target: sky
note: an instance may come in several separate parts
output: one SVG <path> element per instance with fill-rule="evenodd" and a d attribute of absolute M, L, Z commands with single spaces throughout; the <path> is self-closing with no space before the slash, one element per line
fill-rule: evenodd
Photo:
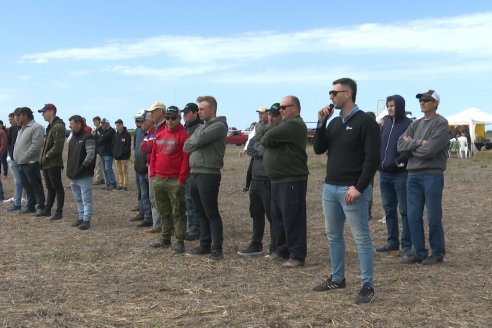
<path fill-rule="evenodd" d="M 90 124 L 95 115 L 108 118 L 112 123 L 121 118 L 129 128 L 134 127 L 133 117 L 138 110 L 149 108 L 156 100 L 181 108 L 201 95 L 213 95 L 218 101 L 218 115 L 226 116 L 230 127 L 243 129 L 258 119 L 256 111 L 261 106 L 269 107 L 289 94 L 299 97 L 301 104 L 301 115 L 306 122 L 315 122 L 318 110 L 330 102 L 329 95 L 334 80 L 343 77 L 353 78 L 358 82 L 357 104 L 363 110 L 377 112 L 383 111 L 387 95 L 401 94 L 406 100 L 406 109 L 419 118 L 419 106 L 415 94 L 434 88 L 441 97 L 438 113 L 446 117 L 472 106 L 492 114 L 492 1 L 479 0 L 473 1 L 446 0 L 428 1 L 308 1 L 275 0 L 265 1 L 208 1 L 204 0 L 168 1 L 23 0 L 11 1 L 1 0 L 0 5 L 0 119 L 7 121 L 8 114 L 17 107 L 26 106 L 34 110 L 41 109 L 46 102 L 57 105 L 59 116 L 66 121 L 73 114 L 85 116 Z M 41 115 L 35 112 L 35 120 L 45 125 Z"/>

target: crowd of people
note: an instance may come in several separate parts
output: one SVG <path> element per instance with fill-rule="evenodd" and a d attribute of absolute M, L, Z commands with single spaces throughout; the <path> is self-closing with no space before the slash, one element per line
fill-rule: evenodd
<path fill-rule="evenodd" d="M 314 287 L 314 291 L 327 291 L 346 287 L 344 226 L 346 221 L 351 230 L 358 250 L 361 275 L 361 288 L 355 300 L 355 304 L 370 303 L 374 296 L 374 251 L 382 253 L 403 250 L 402 263 L 442 264 L 445 253 L 441 203 L 449 142 L 447 120 L 437 113 L 440 98 L 433 89 L 417 95 L 424 118 L 413 121 L 405 116 L 405 100 L 397 94 L 386 98 L 388 114 L 381 126 L 356 105 L 357 83 L 348 77 L 335 80 L 329 93 L 331 103 L 319 110 L 313 149 L 316 154 L 327 154 L 326 174 L 322 192 L 322 205 L 331 264 L 331 269 L 327 279 Z M 217 116 L 217 100 L 211 96 L 202 96 L 182 109 L 158 101 L 135 115 L 136 128 L 133 143 L 135 177 L 138 193 L 135 220 L 150 233 L 160 233 L 160 239 L 149 246 L 156 248 L 171 248 L 174 235 L 173 251 L 181 254 L 206 255 L 215 262 L 223 259 L 223 225 L 218 204 L 218 196 L 226 146 L 227 122 L 225 116 Z M 64 166 L 77 206 L 78 218 L 72 225 L 83 230 L 89 229 L 92 216 L 92 187 L 101 184 L 105 190 L 128 192 L 128 168 L 133 139 L 121 120 L 116 120 L 114 130 L 106 118 L 94 117 L 94 130 L 87 126 L 84 117 L 75 114 L 69 118 L 70 135 L 67 142 L 65 124 L 57 115 L 57 107 L 47 103 L 39 112 L 48 123 L 46 130 L 34 120 L 32 110 L 22 106 L 9 115 L 10 128 L 6 132 L 0 129 L 0 153 L 7 152 L 15 188 L 14 204 L 6 210 L 59 220 L 63 217 L 64 194 L 61 173 Z M 237 252 L 241 256 L 257 256 L 266 254 L 267 259 L 286 268 L 303 267 L 307 254 L 306 195 L 309 171 L 307 164 L 307 128 L 301 116 L 301 105 L 297 96 L 286 96 L 278 103 L 257 110 L 259 118 L 241 155 L 249 154 L 251 175 L 248 179 L 249 210 L 252 220 L 251 239 L 247 247 Z M 388 234 L 386 245 L 374 248 L 369 229 L 369 210 L 373 192 L 374 174 L 380 170 L 380 187 Z M 424 206 L 428 215 L 430 254 L 425 245 L 423 218 Z M 263 243 L 266 220 L 270 226 L 269 250 L 264 251 Z M 184 241 L 199 240 L 198 246 L 187 251 Z M 61 154 L 68 142 L 68 159 L 65 166 Z M 21 198 L 24 191 L 27 199 L 26 205 L 21 208 Z M 117 181 L 113 170 L 113 161 L 117 162 Z M 401 217 L 402 232 L 400 237 L 398 209 Z M 336 108 L 341 113 L 329 121 Z M 40 172 L 47 192 L 46 199 Z M 57 207 L 52 215 L 55 199 Z"/>

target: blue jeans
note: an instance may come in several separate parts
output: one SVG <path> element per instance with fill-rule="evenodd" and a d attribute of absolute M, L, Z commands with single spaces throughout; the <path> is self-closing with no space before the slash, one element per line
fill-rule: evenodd
<path fill-rule="evenodd" d="M 21 206 L 22 192 L 22 185 L 20 169 L 19 165 L 13 160 L 11 160 L 10 163 L 10 167 L 14 181 L 15 197 L 14 205 L 19 206 Z"/>
<path fill-rule="evenodd" d="M 150 187 L 149 182 L 148 173 L 140 174 L 136 172 L 136 176 L 138 183 L 140 197 L 139 204 L 139 212 L 140 210 L 140 205 L 142 209 L 141 215 L 142 214 L 144 218 L 144 222 L 148 222 L 152 223 L 153 222 L 151 202 L 149 196 L 149 189 Z"/>
<path fill-rule="evenodd" d="M 401 244 L 403 249 L 407 250 L 411 249 L 412 245 L 410 230 L 407 217 L 407 198 L 406 193 L 407 173 L 405 172 L 394 174 L 389 174 L 384 172 L 380 172 L 380 188 L 383 208 L 385 212 L 387 229 L 388 233 L 387 244 L 393 247 L 399 247 L 399 226 L 397 209 L 399 209 L 402 220 L 402 227 Z"/>
<path fill-rule="evenodd" d="M 407 194 L 408 218 L 415 255 L 418 259 L 423 260 L 428 256 L 428 251 L 425 247 L 425 240 L 423 222 L 423 213 L 425 204 L 427 212 L 429 231 L 429 243 L 432 250 L 432 255 L 439 258 L 445 257 L 445 249 L 444 234 L 442 222 L 442 194 L 444 186 L 444 174 L 416 174 L 414 175 L 409 175 L 407 181 Z"/>
<path fill-rule="evenodd" d="M 346 204 L 344 199 L 346 191 L 348 190 L 348 186 L 338 186 L 324 183 L 323 188 L 323 194 L 322 198 L 323 208 L 323 212 L 325 219 L 325 225 L 331 259 L 332 269 L 333 281 L 341 283 L 345 277 L 345 252 L 344 229 L 345 220 L 347 221 L 352 233 L 357 246 L 362 276 L 362 286 L 369 286 L 373 287 L 373 278 L 374 264 L 373 247 L 368 225 L 368 206 L 369 202 L 372 197 L 372 187 L 368 186 L 355 202 L 349 205 Z"/>
<path fill-rule="evenodd" d="M 105 179 L 106 185 L 108 187 L 115 187 L 116 185 L 115 177 L 113 169 L 113 156 L 104 155 L 100 157 L 102 160 Z"/>
<path fill-rule="evenodd" d="M 92 206 L 92 176 L 88 176 L 83 178 L 75 179 L 71 179 L 71 187 L 74 198 L 77 204 L 79 219 L 85 221 L 90 221 L 92 216 L 93 211 Z"/>

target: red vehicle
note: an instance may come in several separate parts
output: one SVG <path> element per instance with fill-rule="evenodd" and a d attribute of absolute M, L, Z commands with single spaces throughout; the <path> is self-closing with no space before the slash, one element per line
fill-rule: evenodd
<path fill-rule="evenodd" d="M 226 143 L 229 144 L 235 144 L 238 146 L 244 145 L 248 139 L 248 135 L 243 133 L 241 132 L 243 131 L 236 130 L 233 130 L 229 131 L 226 137 Z"/>

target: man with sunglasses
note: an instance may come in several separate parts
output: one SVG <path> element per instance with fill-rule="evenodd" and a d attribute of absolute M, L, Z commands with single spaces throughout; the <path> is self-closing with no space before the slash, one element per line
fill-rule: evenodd
<path fill-rule="evenodd" d="M 307 250 L 306 203 L 306 195 L 308 174 L 306 146 L 307 142 L 307 128 L 303 120 L 300 116 L 301 107 L 299 99 L 294 96 L 285 96 L 278 106 L 282 120 L 279 124 L 273 126 L 260 138 L 260 142 L 265 148 L 263 159 L 264 170 L 267 176 L 271 181 L 271 212 L 273 235 L 276 240 L 276 246 L 269 259 L 273 261 L 284 261 L 282 267 L 291 268 L 304 266 Z"/>
<path fill-rule="evenodd" d="M 333 90 L 329 92 L 333 106 L 327 106 L 318 111 L 318 124 L 314 139 L 313 147 L 316 154 L 328 154 L 325 182 L 324 180 L 322 202 L 332 268 L 327 280 L 314 287 L 313 291 L 326 291 L 346 287 L 345 276 L 345 253 L 344 226 L 347 221 L 356 243 L 362 276 L 362 286 L 354 303 L 370 303 L 374 297 L 373 266 L 374 261 L 373 247 L 368 225 L 369 219 L 368 206 L 372 196 L 372 188 L 370 184 L 379 165 L 380 139 L 379 127 L 375 120 L 359 109 L 356 103 L 357 83 L 349 78 L 341 78 L 333 82 Z M 333 107 L 340 110 L 340 114 L 327 124 L 327 120 L 333 115 Z"/>
<path fill-rule="evenodd" d="M 169 106 L 166 111 L 165 119 L 166 121 L 166 128 L 159 131 L 156 135 L 152 148 L 152 152 L 150 162 L 150 176 L 157 208 L 161 217 L 162 235 L 162 240 L 150 246 L 157 248 L 169 248 L 171 245 L 171 237 L 173 233 L 173 227 L 175 232 L 176 242 L 174 249 L 175 253 L 185 253 L 185 248 L 184 243 L 186 227 L 184 188 L 189 171 L 189 154 L 183 151 L 183 146 L 189 135 L 180 122 L 181 117 L 179 113 L 179 108 L 175 106 Z"/>
<path fill-rule="evenodd" d="M 407 214 L 414 250 L 413 254 L 404 257 L 400 263 L 407 264 L 420 263 L 427 265 L 442 263 L 445 253 L 444 232 L 442 222 L 442 195 L 444 184 L 444 173 L 448 156 L 449 141 L 447 120 L 436 112 L 440 101 L 439 95 L 432 89 L 416 95 L 419 100 L 424 117 L 413 122 L 399 139 L 397 148 L 399 152 L 408 156 L 407 169 L 408 173 L 407 184 Z M 423 215 L 424 205 L 427 211 L 429 229 L 429 243 L 432 250 L 432 255 L 428 257 L 428 251 L 425 247 L 425 240 L 423 222 Z"/>

